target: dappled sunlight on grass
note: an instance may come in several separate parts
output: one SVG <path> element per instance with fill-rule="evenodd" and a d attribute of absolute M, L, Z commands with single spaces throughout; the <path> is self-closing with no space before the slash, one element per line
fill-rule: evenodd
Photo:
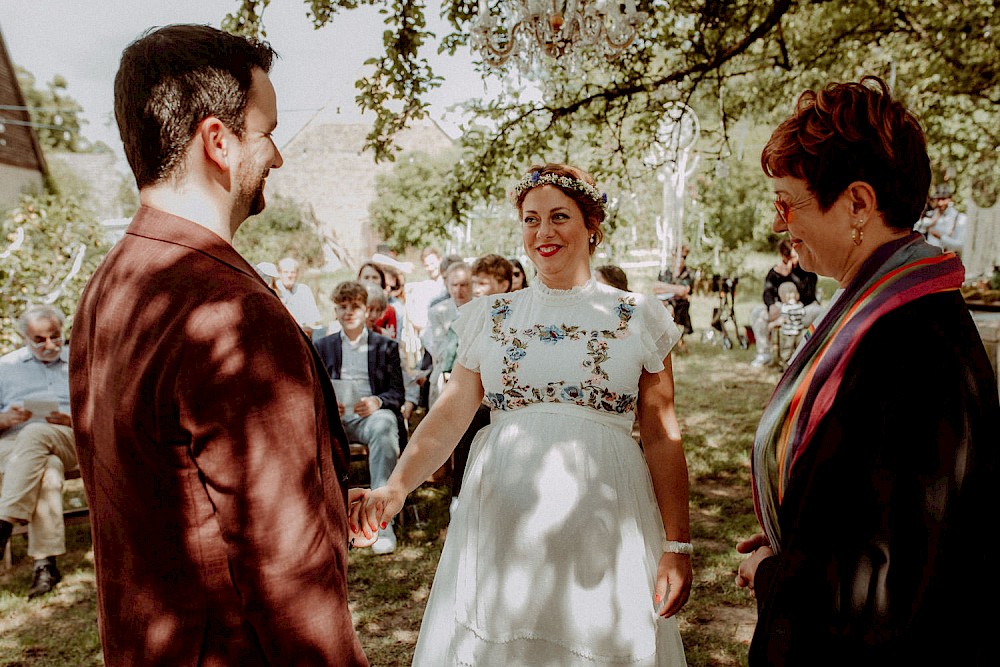
<path fill-rule="evenodd" d="M 778 378 L 777 370 L 750 368 L 754 350 L 727 350 L 701 342 L 699 332 L 688 337 L 688 352 L 674 355 L 677 407 L 690 474 L 690 500 L 695 577 L 691 600 L 678 617 L 690 667 L 736 667 L 744 663 L 755 616 L 753 600 L 734 584 L 735 572 L 742 557 L 735 552 L 736 541 L 757 531 L 751 499 L 749 453 L 758 418 Z M 395 528 L 400 543 L 396 553 L 379 557 L 364 549 L 351 551 L 348 576 L 350 612 L 372 666 L 401 667 L 410 665 L 423 613 L 449 522 L 450 483 L 427 483 L 411 495 Z M 58 562 L 66 578 L 52 594 L 30 603 L 23 597 L 31 581 L 31 561 L 26 557 L 24 537 L 14 538 L 14 571 L 0 575 L 0 664 L 26 667 L 96 667 L 102 664 L 97 632 L 93 561 L 87 524 L 67 529 L 69 553 Z M 695 327 L 703 327 L 695 312 Z M 66 484 L 72 494 L 81 491 Z"/>
<path fill-rule="evenodd" d="M 750 483 L 750 451 L 758 419 L 779 377 L 776 370 L 751 368 L 754 350 L 728 350 L 702 342 L 697 334 L 689 337 L 689 352 L 675 356 L 676 403 L 689 470 L 692 537 L 696 552 L 694 563 L 695 581 L 690 601 L 681 614 L 682 630 L 689 665 L 735 666 L 745 664 L 746 653 L 756 616 L 753 600 L 735 585 L 735 574 L 742 557 L 734 551 L 737 541 L 758 531 L 753 511 Z"/>

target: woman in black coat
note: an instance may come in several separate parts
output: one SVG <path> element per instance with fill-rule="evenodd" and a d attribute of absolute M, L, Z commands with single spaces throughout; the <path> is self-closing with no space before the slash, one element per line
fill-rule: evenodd
<path fill-rule="evenodd" d="M 920 215 L 931 180 L 922 128 L 879 78 L 865 76 L 860 83 L 835 84 L 801 95 L 795 113 L 778 127 L 762 153 L 762 168 L 772 180 L 776 197 L 774 231 L 787 233 L 804 269 L 835 278 L 840 286 L 810 339 L 793 358 L 765 410 L 755 438 L 752 461 L 755 508 L 763 532 L 741 542 L 736 549 L 746 555 L 736 580 L 758 598 L 758 621 L 749 656 L 750 665 L 995 664 L 991 633 L 997 625 L 998 578 L 993 574 L 992 529 L 1000 512 L 1000 481 L 997 477 L 1000 425 L 997 384 L 977 330 L 959 292 L 965 272 L 957 256 L 930 246 L 911 228 Z"/>

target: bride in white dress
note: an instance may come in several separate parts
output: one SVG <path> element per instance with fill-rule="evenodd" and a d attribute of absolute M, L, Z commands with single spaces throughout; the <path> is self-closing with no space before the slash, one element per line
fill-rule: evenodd
<path fill-rule="evenodd" d="M 399 511 L 406 497 L 446 460 L 483 399 L 492 407 L 491 424 L 480 431 L 472 446 L 458 508 L 452 520 L 420 631 L 413 664 L 420 667 L 622 665 L 660 667 L 686 665 L 675 616 L 688 599 L 691 583 L 687 471 L 673 401 L 674 387 L 669 352 L 681 335 L 660 303 L 595 282 L 589 260 L 600 239 L 606 200 L 587 173 L 567 165 L 534 166 L 511 194 L 521 219 L 525 252 L 537 268 L 538 278 L 526 290 L 478 298 L 461 308 L 455 327 L 461 341 L 454 371 L 440 398 L 415 432 L 387 484 L 353 507 L 351 525 L 370 535 Z M 630 436 L 637 417 L 643 448 Z"/>

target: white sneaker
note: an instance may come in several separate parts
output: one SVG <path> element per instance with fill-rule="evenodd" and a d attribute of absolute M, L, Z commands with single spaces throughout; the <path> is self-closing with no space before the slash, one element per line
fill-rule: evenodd
<path fill-rule="evenodd" d="M 766 365 L 770 363 L 772 358 L 770 354 L 764 353 L 758 353 L 755 357 L 751 364 L 752 367 L 761 367 Z"/>
<path fill-rule="evenodd" d="M 397 545 L 397 539 L 394 533 L 392 525 L 390 524 L 384 529 L 380 529 L 378 533 L 378 539 L 371 547 L 372 552 L 377 555 L 383 555 L 393 553 Z"/>

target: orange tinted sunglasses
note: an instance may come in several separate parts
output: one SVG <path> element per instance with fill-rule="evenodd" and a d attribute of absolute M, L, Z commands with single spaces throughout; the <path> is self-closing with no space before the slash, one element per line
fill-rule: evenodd
<path fill-rule="evenodd" d="M 815 197 L 811 195 L 797 202 L 792 203 L 788 203 L 780 199 L 775 199 L 773 202 L 778 215 L 785 224 L 789 224 L 791 211 L 797 210 L 806 206 Z"/>

